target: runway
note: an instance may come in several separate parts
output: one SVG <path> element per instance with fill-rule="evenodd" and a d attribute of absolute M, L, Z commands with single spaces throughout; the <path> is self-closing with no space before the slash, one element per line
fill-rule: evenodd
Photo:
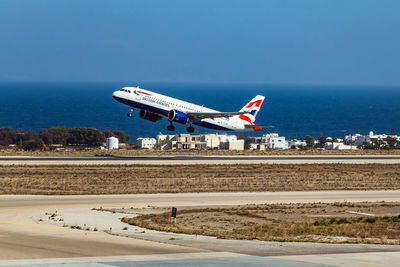
<path fill-rule="evenodd" d="M 128 231 L 122 229 L 122 223 L 118 220 L 125 215 L 94 211 L 91 208 L 113 208 L 117 207 L 145 209 L 151 207 L 202 207 L 249 204 L 276 203 L 356 201 L 400 201 L 400 191 L 318 191 L 316 192 L 266 192 L 206 193 L 158 194 L 61 196 L 25 195 L 6 195 L 0 196 L 0 252 L 0 266 L 3 260 L 54 258 L 97 257 L 130 255 L 171 254 L 229 252 L 257 256 L 272 256 L 314 254 L 373 252 L 379 252 L 400 251 L 400 246 L 318 244 L 308 243 L 278 243 L 272 242 L 229 240 L 220 240 L 213 238 L 188 237 L 188 239 L 176 238 L 175 234 L 161 234 L 148 231 L 143 232 L 133 228 Z M 98 226 L 98 232 L 78 230 L 63 227 L 64 223 L 91 227 Z M 54 212 L 63 215 L 63 220 L 50 223 L 38 219 L 48 217 Z M 114 234 L 127 236 L 132 233 L 131 238 L 112 235 L 103 232 L 111 228 Z"/>
<path fill-rule="evenodd" d="M 290 155 L 268 156 L 208 156 L 186 155 L 180 156 L 4 156 L 0 157 L 0 165 L 19 165 L 23 164 L 30 165 L 77 165 L 81 164 L 90 165 L 130 165 L 134 164 L 157 165 L 174 165 L 197 164 L 321 164 L 325 163 L 334 164 L 400 164 L 400 155 L 309 155 L 298 155 L 294 156 Z"/>

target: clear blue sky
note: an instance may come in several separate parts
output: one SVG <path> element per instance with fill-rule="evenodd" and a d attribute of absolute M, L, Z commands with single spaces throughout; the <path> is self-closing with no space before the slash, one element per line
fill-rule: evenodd
<path fill-rule="evenodd" d="M 82 1 L 0 0 L 0 80 L 99 81 L 245 83 L 344 85 L 400 85 L 400 1 L 336 0 L 329 1 L 317 0 L 313 1 L 221 0 L 178 1 L 174 0 L 107 1 L 95 0 Z"/>

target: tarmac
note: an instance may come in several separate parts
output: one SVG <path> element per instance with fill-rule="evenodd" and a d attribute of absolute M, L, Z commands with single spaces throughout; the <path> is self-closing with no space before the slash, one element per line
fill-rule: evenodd
<path fill-rule="evenodd" d="M 126 225 L 119 220 L 126 214 L 95 211 L 91 208 L 121 208 L 150 209 L 156 207 L 166 208 L 175 207 L 203 207 L 254 204 L 323 202 L 328 203 L 340 201 L 400 201 L 400 191 L 386 190 L 388 191 L 335 191 L 295 192 L 253 192 L 158 194 L 53 196 L 33 195 L 0 195 L 0 266 L 156 266 L 163 265 L 186 266 L 220 266 L 224 265 L 241 266 L 400 266 L 400 246 L 392 245 L 350 244 L 332 244 L 268 242 L 253 240 L 223 240 L 212 237 L 185 235 L 159 232 Z M 351 156 L 337 155 L 319 156 L 125 156 L 70 156 L 66 157 L 48 156 L 0 157 L 0 165 L 77 165 L 81 164 L 90 165 L 106 164 L 121 165 L 130 165 L 235 164 L 318 164 L 322 163 L 345 164 L 400 164 L 400 155 L 364 156 Z M 69 228 L 79 226 L 81 230 Z M 55 220 L 50 217 L 55 213 Z"/>
<path fill-rule="evenodd" d="M 21 261 L 6 261 L 0 262 L 0 266 L 4 265 L 7 266 L 36 266 L 40 267 L 55 266 L 81 267 L 83 266 L 104 267 L 147 266 L 206 266 L 232 266 L 236 267 L 247 266 L 284 266 L 293 267 L 297 266 L 301 267 L 312 266 L 330 266 L 330 265 L 308 262 L 304 262 L 296 260 L 267 257 L 262 257 L 242 255 L 233 253 L 219 252 L 220 253 L 211 252 L 207 253 L 168 254 L 145 256 L 120 256 L 84 258 L 67 258 Z"/>
<path fill-rule="evenodd" d="M 158 194 L 122 195 L 47 196 L 21 195 L 8 195 L 0 196 L 0 265 L 57 266 L 62 263 L 66 266 L 137 266 L 174 265 L 219 266 L 228 264 L 234 266 L 266 266 L 369 266 L 395 266 L 400 263 L 400 246 L 340 244 L 291 243 L 265 242 L 254 240 L 221 240 L 209 237 L 182 235 L 152 231 L 129 226 L 127 230 L 123 230 L 123 223 L 118 219 L 127 215 L 92 210 L 92 208 L 126 208 L 149 209 L 153 207 L 179 207 L 195 207 L 271 203 L 358 201 L 400 201 L 400 191 L 318 191 L 316 192 L 264 192 Z M 84 230 L 70 229 L 67 225 L 74 225 L 90 229 Z M 57 214 L 57 220 L 50 219 L 52 212 Z M 97 231 L 92 230 L 97 226 Z"/>
<path fill-rule="evenodd" d="M 321 163 L 330 164 L 400 164 L 400 155 L 314 155 L 294 156 L 290 155 L 270 156 L 207 156 L 188 155 L 186 156 L 0 156 L 0 165 L 52 165 L 56 164 L 61 165 L 97 165 L 101 164 L 116 165 L 130 165 L 134 164 L 155 165 L 170 165 L 205 164 L 323 164 Z"/>

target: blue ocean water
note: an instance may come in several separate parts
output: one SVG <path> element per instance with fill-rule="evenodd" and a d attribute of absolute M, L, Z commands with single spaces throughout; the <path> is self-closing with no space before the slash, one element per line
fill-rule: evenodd
<path fill-rule="evenodd" d="M 257 117 L 256 124 L 276 126 L 275 127 L 254 133 L 238 133 L 249 136 L 272 132 L 277 132 L 289 138 L 303 138 L 307 133 L 317 138 L 322 134 L 326 136 L 336 136 L 341 137 L 343 128 L 349 132 L 365 134 L 372 130 L 378 133 L 390 133 L 393 128 L 400 135 L 400 88 L 376 87 L 316 86 L 296 86 L 243 84 L 239 85 L 219 84 L 198 84 L 142 83 L 140 87 L 222 111 L 237 111 L 257 94 L 266 95 L 266 101 Z M 112 92 L 124 86 L 136 86 L 136 83 L 81 83 L 59 82 L 0 82 L 0 127 L 8 127 L 38 132 L 43 128 L 49 128 L 55 126 L 78 127 L 93 127 L 101 129 L 123 130 L 131 136 L 133 141 L 140 136 L 154 136 L 160 132 L 167 133 L 166 128 L 169 123 L 165 120 L 153 123 L 138 118 L 138 110 L 130 119 L 126 115 L 130 108 L 115 101 L 111 96 Z M 214 133 L 214 131 L 197 127 L 195 133 Z M 177 125 L 177 132 L 185 132 L 186 126 Z"/>

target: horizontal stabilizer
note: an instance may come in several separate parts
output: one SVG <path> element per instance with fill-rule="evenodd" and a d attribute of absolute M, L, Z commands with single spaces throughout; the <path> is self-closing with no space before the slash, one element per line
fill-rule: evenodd
<path fill-rule="evenodd" d="M 272 128 L 275 126 L 260 125 L 245 125 L 245 128 Z"/>

